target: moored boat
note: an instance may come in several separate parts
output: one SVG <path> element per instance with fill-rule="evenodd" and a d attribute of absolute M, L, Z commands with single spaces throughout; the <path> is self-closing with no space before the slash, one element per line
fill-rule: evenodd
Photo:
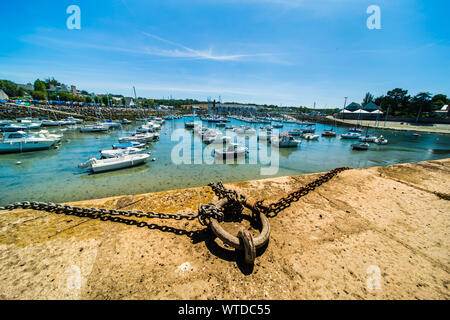
<path fill-rule="evenodd" d="M 323 137 L 336 137 L 336 132 L 329 130 L 325 131 L 322 134 Z"/>
<path fill-rule="evenodd" d="M 0 153 L 13 153 L 31 151 L 37 150 L 48 149 L 56 143 L 56 139 L 41 137 L 33 137 L 29 135 L 22 131 L 14 132 L 5 133 L 0 141 Z"/>
<path fill-rule="evenodd" d="M 359 139 L 360 142 L 376 142 L 374 141 L 378 138 L 374 136 L 365 135 L 367 136 L 361 136 Z"/>
<path fill-rule="evenodd" d="M 159 136 L 155 133 L 137 133 L 130 136 L 118 138 L 120 143 L 125 142 L 150 142 L 156 140 Z"/>
<path fill-rule="evenodd" d="M 353 132 L 347 132 L 349 133 L 345 133 L 341 135 L 341 139 L 359 139 L 361 135 L 359 133 Z"/>
<path fill-rule="evenodd" d="M 137 148 L 143 148 L 147 145 L 145 143 L 132 141 L 132 142 L 121 143 L 112 145 L 112 148 L 115 149 L 124 149 L 132 147 Z"/>
<path fill-rule="evenodd" d="M 288 134 L 285 134 L 279 137 L 272 137 L 271 142 L 271 144 L 277 147 L 282 148 L 291 148 L 298 147 L 299 144 L 301 144 L 301 141 L 294 139 L 294 137 Z"/>
<path fill-rule="evenodd" d="M 303 139 L 308 140 L 318 140 L 320 136 L 318 135 L 314 135 L 310 133 L 305 133 L 307 134 L 303 134 L 302 137 Z"/>
<path fill-rule="evenodd" d="M 352 149 L 355 150 L 368 150 L 369 148 L 369 144 L 367 143 L 355 143 L 351 145 Z"/>
<path fill-rule="evenodd" d="M 97 124 L 93 125 L 87 125 L 79 129 L 81 130 L 78 131 L 83 132 L 105 132 L 109 130 L 109 127 L 102 124 Z"/>
<path fill-rule="evenodd" d="M 103 172 L 122 169 L 128 168 L 140 165 L 145 164 L 150 156 L 149 154 L 128 154 L 117 157 L 104 159 L 97 159 L 93 158 L 84 163 L 79 164 L 78 166 L 80 169 L 89 168 L 95 173 Z"/>
<path fill-rule="evenodd" d="M 379 145 L 384 145 L 388 144 L 388 140 L 386 139 L 381 135 L 379 138 L 375 139 L 375 141 L 374 142 Z"/>
<path fill-rule="evenodd" d="M 220 159 L 232 159 L 240 157 L 245 156 L 248 150 L 246 147 L 239 146 L 235 144 L 228 146 L 228 148 L 224 149 L 215 149 L 214 152 L 216 157 Z"/>
<path fill-rule="evenodd" d="M 143 148 L 139 148 L 129 147 L 128 148 L 114 149 L 101 150 L 100 153 L 102 158 L 112 158 L 130 154 L 142 154 L 147 153 L 145 154 L 150 154 L 150 152 Z"/>

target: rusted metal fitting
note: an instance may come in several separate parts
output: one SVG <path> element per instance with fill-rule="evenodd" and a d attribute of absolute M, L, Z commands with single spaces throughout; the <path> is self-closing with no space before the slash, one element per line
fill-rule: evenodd
<path fill-rule="evenodd" d="M 212 218 L 211 221 L 210 226 L 215 235 L 220 239 L 226 244 L 236 249 L 245 251 L 246 262 L 251 264 L 254 262 L 256 255 L 256 250 L 266 245 L 269 240 L 270 236 L 270 225 L 267 217 L 262 213 L 258 213 L 257 217 L 259 218 L 262 227 L 261 232 L 259 236 L 253 239 L 250 234 L 248 230 L 240 230 L 237 237 L 232 235 L 223 228 L 216 219 Z"/>

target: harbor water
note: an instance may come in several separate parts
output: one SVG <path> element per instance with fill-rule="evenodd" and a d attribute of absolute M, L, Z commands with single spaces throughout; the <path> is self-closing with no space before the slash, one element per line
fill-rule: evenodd
<path fill-rule="evenodd" d="M 224 182 L 241 181 L 327 171 L 334 168 L 344 166 L 358 168 L 446 158 L 450 157 L 450 135 L 421 133 L 416 137 L 409 132 L 369 129 L 369 135 L 382 135 L 390 141 L 388 145 L 371 144 L 369 151 L 353 151 L 350 145 L 358 141 L 339 139 L 340 134 L 347 132 L 348 128 L 340 126 L 335 129 L 338 137 L 332 138 L 320 137 L 318 141 L 302 140 L 300 147 L 272 150 L 279 160 L 278 169 L 274 175 L 263 175 L 261 170 L 262 164 L 236 163 L 221 163 L 214 160 L 211 164 L 201 163 L 196 164 L 174 163 L 171 152 L 180 141 L 172 139 L 172 133 L 179 128 L 186 138 L 197 139 L 191 130 L 184 129 L 184 122 L 193 120 L 186 119 L 166 120 L 160 132 L 160 141 L 149 144 L 150 158 L 157 159 L 142 166 L 97 174 L 92 174 L 84 169 L 79 169 L 77 165 L 91 158 L 99 158 L 101 149 L 111 149 L 112 145 L 117 143 L 119 138 L 133 133 L 139 124 L 135 123 L 111 130 L 107 133 L 80 133 L 78 129 L 48 129 L 52 132 L 64 134 L 63 142 L 58 149 L 12 154 L 0 154 L 0 205 L 21 201 L 39 201 L 66 202 L 131 194 L 136 194 L 200 186 L 220 180 Z M 258 129 L 267 124 L 251 124 L 232 119 L 228 124 L 236 126 L 245 125 Z M 294 123 L 283 123 L 282 133 L 301 127 Z M 316 134 L 321 134 L 328 126 L 316 124 Z M 259 150 L 271 148 L 264 142 L 259 142 L 255 147 Z M 214 123 L 204 123 L 204 126 L 215 127 Z M 211 153 L 214 146 L 209 146 Z M 224 127 L 216 129 L 225 131 Z"/>

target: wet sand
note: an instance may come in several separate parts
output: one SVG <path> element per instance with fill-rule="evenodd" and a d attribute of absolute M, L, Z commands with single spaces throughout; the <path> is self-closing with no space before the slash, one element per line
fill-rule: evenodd
<path fill-rule="evenodd" d="M 123 220 L 109 221 L 28 210 L 0 211 L 0 299 L 449 299 L 450 195 L 450 159 L 440 160 L 345 171 L 289 207 L 270 221 L 272 233 L 269 244 L 257 258 L 252 269 L 243 263 L 241 254 L 224 246 L 196 221 L 150 220 L 140 219 L 140 225 Z M 169 212 L 195 212 L 199 204 L 214 201 L 214 195 L 209 187 L 205 187 L 131 196 L 125 196 L 78 202 L 76 205 Z M 235 183 L 225 185 L 253 199 L 275 200 L 316 178 L 319 174 L 304 175 Z M 233 233 L 240 228 L 238 224 L 228 222 L 225 228 Z"/>

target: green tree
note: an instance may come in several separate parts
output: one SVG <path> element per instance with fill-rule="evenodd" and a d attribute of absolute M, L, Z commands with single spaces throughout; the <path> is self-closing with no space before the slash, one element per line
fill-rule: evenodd
<path fill-rule="evenodd" d="M 383 112 L 387 112 L 389 109 L 389 115 L 395 116 L 396 115 L 408 115 L 410 112 L 410 100 L 412 98 L 408 95 L 408 91 L 398 88 L 397 88 L 390 91 L 384 96 L 377 97 L 374 101 L 374 103 L 380 106 Z"/>
<path fill-rule="evenodd" d="M 25 91 L 23 88 L 19 87 L 14 83 L 10 81 L 6 80 L 0 80 L 0 89 L 2 89 L 10 98 L 15 97 L 21 97 L 25 95 Z"/>
<path fill-rule="evenodd" d="M 448 99 L 446 95 L 442 94 L 437 94 L 435 95 L 434 95 L 431 101 L 433 105 L 436 109 L 440 109 L 443 106 L 448 103 Z"/>
<path fill-rule="evenodd" d="M 91 97 L 90 96 L 86 96 L 85 98 L 85 102 L 88 103 L 92 103 L 93 101 Z"/>
<path fill-rule="evenodd" d="M 365 96 L 363 101 L 362 102 L 362 106 L 364 106 L 374 101 L 374 96 L 369 92 L 367 92 Z"/>
<path fill-rule="evenodd" d="M 39 91 L 33 90 L 35 91 L 31 91 L 31 97 L 32 95 L 33 99 L 40 100 L 46 100 L 47 98 L 47 97 L 46 93 L 42 92 L 43 91 Z"/>
<path fill-rule="evenodd" d="M 108 105 L 109 105 L 109 96 L 103 95 L 105 96 L 102 96 L 101 100 L 103 104 Z"/>
<path fill-rule="evenodd" d="M 44 80 L 47 90 L 48 88 L 49 90 L 50 86 L 59 86 L 62 84 L 56 80 L 54 79 L 56 78 L 48 78 Z"/>
<path fill-rule="evenodd" d="M 432 111 L 432 104 L 431 100 L 432 96 L 431 93 L 425 92 L 423 92 L 416 95 L 416 96 L 412 98 L 411 103 L 412 110 L 413 110 L 418 113 L 417 114 L 416 122 L 419 122 L 422 116 L 423 112 L 428 112 Z"/>
<path fill-rule="evenodd" d="M 45 82 L 42 81 L 38 79 L 34 82 L 34 90 L 37 91 L 42 92 L 46 92 L 46 89 Z"/>

